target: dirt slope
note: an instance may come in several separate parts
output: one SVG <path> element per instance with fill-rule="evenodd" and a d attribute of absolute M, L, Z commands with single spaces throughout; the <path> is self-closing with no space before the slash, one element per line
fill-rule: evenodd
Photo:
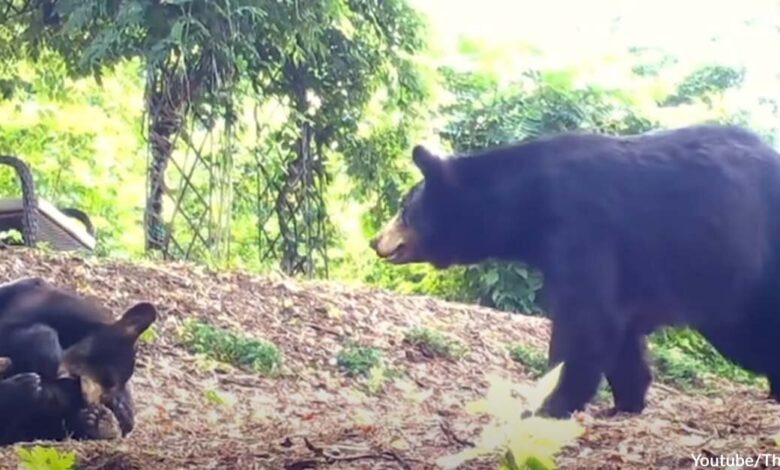
<path fill-rule="evenodd" d="M 525 376 L 523 368 L 508 357 L 506 346 L 518 341 L 544 350 L 550 330 L 544 319 L 504 315 L 494 311 L 418 297 L 403 297 L 382 291 L 323 282 L 304 283 L 233 273 L 213 273 L 193 266 L 177 264 L 143 265 L 89 260 L 8 249 L 0 252 L 0 282 L 31 274 L 101 298 L 118 313 L 139 299 L 155 301 L 161 313 L 155 341 L 141 344 L 139 368 L 133 381 L 138 413 L 136 431 L 120 442 L 59 443 L 53 445 L 78 452 L 80 468 L 98 469 L 409 468 L 432 468 L 436 458 L 463 449 L 463 442 L 476 438 L 481 420 L 462 411 L 466 402 L 482 397 L 487 387 L 486 374 L 497 371 L 521 382 Z M 780 407 L 766 400 L 764 390 L 731 387 L 716 395 L 690 397 L 667 387 L 653 386 L 647 412 L 641 417 L 598 418 L 606 405 L 593 406 L 582 416 L 588 431 L 576 444 L 565 449 L 558 462 L 563 469 L 693 468 L 692 455 L 719 455 L 734 451 L 744 456 L 775 452 L 770 438 L 780 427 Z M 267 378 L 228 367 L 211 370 L 181 345 L 176 333 L 183 319 L 197 316 L 217 325 L 274 342 L 285 356 L 281 377 Z M 344 375 L 335 364 L 336 355 L 348 339 L 380 348 L 388 365 L 402 375 L 376 395 L 364 393 L 359 382 Z M 433 358 L 402 342 L 404 333 L 416 325 L 446 331 L 466 343 L 471 353 L 456 362 Z M 12 447 L 0 451 L 0 468 L 17 468 L 18 459 Z M 218 404 L 209 399 L 209 389 L 228 399 L 228 404 Z M 467 468 L 493 468 L 482 461 Z"/>

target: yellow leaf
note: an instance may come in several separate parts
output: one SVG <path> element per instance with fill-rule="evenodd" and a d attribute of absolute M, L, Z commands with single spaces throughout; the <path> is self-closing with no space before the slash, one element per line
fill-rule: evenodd
<path fill-rule="evenodd" d="M 442 457 L 436 460 L 437 465 L 446 470 L 458 468 L 464 463 L 468 461 L 488 453 L 492 453 L 492 449 L 485 449 L 477 447 L 466 449 L 458 453 Z"/>
<path fill-rule="evenodd" d="M 390 445 L 394 448 L 400 450 L 408 450 L 410 447 L 407 441 L 403 439 L 398 439 L 390 443 Z"/>
<path fill-rule="evenodd" d="M 533 431 L 534 436 L 539 439 L 543 439 L 552 440 L 558 442 L 569 442 L 579 437 L 584 433 L 584 429 L 579 423 L 572 419 L 566 420 L 562 420 L 539 417 L 532 417 L 522 421 Z"/>
<path fill-rule="evenodd" d="M 773 436 L 773 440 L 775 444 L 775 446 L 780 447 L 780 431 Z"/>
<path fill-rule="evenodd" d="M 546 398 L 553 392 L 559 381 L 563 363 L 559 363 L 557 366 L 548 372 L 531 387 L 522 387 L 521 395 L 527 400 L 529 409 L 536 411 L 540 408 Z"/>
<path fill-rule="evenodd" d="M 486 397 L 483 399 L 472 402 L 466 405 L 466 411 L 473 414 L 487 413 L 497 417 L 506 415 L 507 410 L 516 410 L 518 406 L 517 400 L 512 397 L 512 391 L 518 389 L 518 386 L 512 382 L 496 374 L 488 374 L 487 379 L 490 384 Z"/>
<path fill-rule="evenodd" d="M 344 312 L 341 310 L 335 307 L 328 307 L 326 311 L 326 314 L 329 319 L 337 320 L 342 318 L 344 316 Z"/>

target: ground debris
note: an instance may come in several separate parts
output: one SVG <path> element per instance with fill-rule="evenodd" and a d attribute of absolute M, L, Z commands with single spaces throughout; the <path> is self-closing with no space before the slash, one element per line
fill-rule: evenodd
<path fill-rule="evenodd" d="M 183 263 L 128 263 L 40 253 L 25 249 L 5 249 L 0 264 L 0 282 L 34 274 L 101 299 L 118 314 L 138 300 L 152 300 L 161 312 L 154 341 L 140 344 L 140 359 L 133 385 L 137 408 L 136 430 L 126 439 L 113 442 L 36 443 L 77 452 L 80 469 L 304 469 L 308 468 L 359 469 L 433 469 L 436 458 L 459 451 L 475 442 L 485 420 L 464 412 L 465 403 L 482 397 L 487 388 L 486 374 L 502 369 L 521 382 L 525 368 L 511 361 L 506 348 L 518 342 L 544 351 L 549 334 L 549 322 L 540 318 L 506 315 L 487 309 L 329 282 L 300 282 L 278 277 L 263 277 L 240 273 L 218 273 Z M 779 455 L 773 437 L 780 429 L 780 407 L 766 398 L 766 391 L 733 385 L 714 395 L 687 395 L 667 386 L 652 387 L 646 412 L 640 416 L 602 417 L 609 404 L 592 405 L 581 417 L 587 431 L 575 444 L 564 448 L 558 463 L 561 469 L 693 468 L 697 456 L 737 455 L 754 458 L 760 454 Z M 186 318 L 196 318 L 277 344 L 284 356 L 283 369 L 278 377 L 268 378 L 229 366 L 210 368 L 180 345 L 178 330 Z M 379 348 L 391 377 L 371 391 L 366 379 L 348 377 L 338 369 L 334 358 L 349 340 Z M 422 358 L 404 344 L 404 334 L 417 326 L 437 329 L 465 343 L 470 353 L 456 361 Z M 18 469 L 18 459 L 13 448 L 0 449 L 0 469 Z M 483 459 L 467 468 L 494 469 L 495 465 Z M 224 402 L 209 401 L 209 390 L 225 398 Z"/>

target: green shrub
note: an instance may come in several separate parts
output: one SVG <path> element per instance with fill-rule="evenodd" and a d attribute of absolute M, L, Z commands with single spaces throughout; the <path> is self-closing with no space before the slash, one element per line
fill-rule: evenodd
<path fill-rule="evenodd" d="M 467 349 L 465 345 L 459 341 L 453 338 L 447 338 L 440 332 L 426 328 L 414 328 L 405 335 L 404 341 L 409 344 L 420 349 L 431 356 L 437 356 L 453 360 L 456 360 L 462 357 L 467 353 Z"/>
<path fill-rule="evenodd" d="M 363 376 L 368 377 L 372 369 L 380 367 L 382 363 L 382 352 L 376 348 L 354 344 L 349 344 L 337 354 L 337 365 L 346 372 L 349 376 Z"/>
<path fill-rule="evenodd" d="M 659 379 L 670 384 L 684 388 L 697 387 L 702 385 L 702 379 L 708 376 L 713 376 L 748 385 L 757 385 L 763 380 L 754 374 L 745 370 L 734 364 L 721 355 L 704 337 L 694 330 L 683 328 L 665 328 L 650 336 L 650 347 L 652 351 L 652 361 Z"/>
<path fill-rule="evenodd" d="M 182 335 L 185 344 L 191 352 L 205 355 L 219 361 L 265 375 L 273 375 L 279 371 L 282 361 L 282 355 L 274 344 L 249 337 L 237 335 L 227 330 L 194 320 L 190 320 L 185 323 Z"/>
<path fill-rule="evenodd" d="M 511 359 L 525 366 L 529 373 L 531 378 L 536 379 L 542 376 L 548 368 L 548 362 L 547 355 L 541 352 L 525 346 L 521 344 L 515 344 L 508 348 Z"/>

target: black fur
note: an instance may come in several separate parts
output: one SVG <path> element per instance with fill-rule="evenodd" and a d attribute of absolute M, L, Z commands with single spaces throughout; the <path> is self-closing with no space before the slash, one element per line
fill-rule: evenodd
<path fill-rule="evenodd" d="M 404 197 L 398 223 L 379 234 L 371 243 L 379 255 L 397 263 L 428 262 L 440 268 L 492 259 L 523 261 L 544 273 L 544 302 L 554 326 L 550 350 L 550 365 L 565 361 L 560 383 L 543 407 L 542 413 L 560 418 L 582 408 L 594 395 L 603 374 L 611 386 L 617 411 L 641 412 L 645 406 L 645 395 L 652 378 L 645 359 L 646 335 L 662 325 L 688 325 L 700 331 L 727 357 L 751 371 L 767 375 L 774 398 L 780 400 L 780 161 L 776 152 L 753 133 L 738 127 L 705 125 L 628 137 L 585 134 L 565 134 L 452 159 L 440 159 L 418 146 L 413 157 L 425 178 Z"/>
<path fill-rule="evenodd" d="M 19 392 L 22 386 L 0 387 L 0 403 L 22 403 L 6 415 L 0 410 L 0 442 L 9 443 L 22 440 L 94 437 L 95 430 L 90 426 L 95 417 L 105 415 L 98 408 L 108 407 L 114 415 L 123 436 L 134 428 L 133 400 L 127 384 L 135 369 L 135 340 L 156 319 L 156 312 L 150 304 L 141 303 L 128 310 L 122 319 L 114 322 L 109 312 L 87 299 L 49 285 L 40 280 L 25 279 L 0 286 L 0 356 L 11 358 L 11 366 L 5 373 L 6 381 L 32 374 L 38 374 L 40 390 L 29 397 Z M 93 403 L 85 403 L 82 386 L 87 379 L 97 385 L 101 396 Z M 19 402 L 20 394 L 28 401 Z M 30 397 L 36 398 L 31 405 Z"/>
<path fill-rule="evenodd" d="M 3 307 L 9 305 L 18 299 L 20 296 L 34 292 L 42 288 L 46 283 L 42 278 L 34 277 L 29 277 L 6 283 L 0 284 L 0 313 Z"/>

